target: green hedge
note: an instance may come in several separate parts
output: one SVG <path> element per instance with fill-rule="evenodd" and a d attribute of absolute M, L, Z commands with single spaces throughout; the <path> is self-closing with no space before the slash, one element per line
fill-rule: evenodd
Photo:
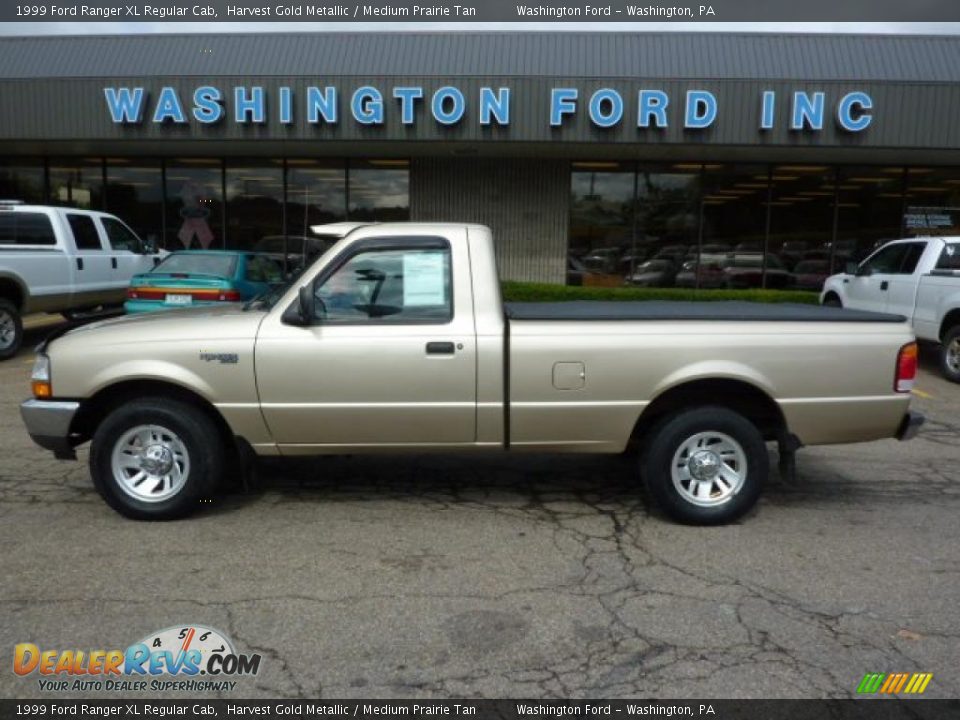
<path fill-rule="evenodd" d="M 775 303 L 787 302 L 813 304 L 818 304 L 818 293 L 806 291 L 750 289 L 746 290 L 696 290 L 679 288 L 583 287 L 529 282 L 504 281 L 502 285 L 504 300 L 518 302 L 543 302 L 581 300 L 684 300 L 717 301 L 730 300 Z"/>

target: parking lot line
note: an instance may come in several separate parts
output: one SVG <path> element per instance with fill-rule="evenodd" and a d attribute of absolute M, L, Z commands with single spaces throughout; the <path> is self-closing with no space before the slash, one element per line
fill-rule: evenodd
<path fill-rule="evenodd" d="M 911 393 L 919 397 L 926 399 L 932 399 L 933 397 L 932 395 L 924 391 L 915 388 L 915 389 L 911 390 Z"/>

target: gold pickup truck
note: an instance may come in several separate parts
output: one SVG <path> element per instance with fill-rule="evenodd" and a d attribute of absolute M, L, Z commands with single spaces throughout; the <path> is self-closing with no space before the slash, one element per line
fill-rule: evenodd
<path fill-rule="evenodd" d="M 638 473 L 664 512 L 683 523 L 728 523 L 753 507 L 768 475 L 767 441 L 778 443 L 781 467 L 788 472 L 799 446 L 913 437 L 924 419 L 908 409 L 918 353 L 910 325 L 898 316 L 813 306 L 736 303 L 502 303 L 490 230 L 473 224 L 408 224 L 341 225 L 342 239 L 289 284 L 243 306 L 186 309 L 93 323 L 47 340 L 39 349 L 32 378 L 34 398 L 22 404 L 22 416 L 34 441 L 61 457 L 74 457 L 75 446 L 91 439 L 90 465 L 93 482 L 108 504 L 124 515 L 151 521 L 191 514 L 249 454 L 281 456 L 381 452 L 465 451 L 638 453 Z"/>

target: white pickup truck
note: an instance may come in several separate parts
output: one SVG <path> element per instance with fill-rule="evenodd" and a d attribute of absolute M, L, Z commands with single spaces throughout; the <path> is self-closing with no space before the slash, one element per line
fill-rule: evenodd
<path fill-rule="evenodd" d="M 42 312 L 71 314 L 102 306 L 122 306 L 131 276 L 150 270 L 161 256 L 147 247 L 132 230 L 116 217 L 105 213 L 58 207 L 26 205 L 18 202 L 0 201 L 0 361 L 16 354 L 22 342 L 22 316 L 28 313 Z"/>
<path fill-rule="evenodd" d="M 917 237 L 888 242 L 860 263 L 850 263 L 845 272 L 826 279 L 820 301 L 828 305 L 900 315 L 911 320 L 918 340 L 939 343 L 941 372 L 949 380 L 960 383 L 960 237 Z"/>

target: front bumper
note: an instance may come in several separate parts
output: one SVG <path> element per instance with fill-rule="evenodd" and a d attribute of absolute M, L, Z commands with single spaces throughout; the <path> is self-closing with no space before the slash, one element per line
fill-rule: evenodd
<path fill-rule="evenodd" d="M 908 411 L 902 420 L 895 436 L 899 440 L 904 441 L 912 439 L 916 436 L 920 428 L 925 423 L 925 417 L 920 413 L 913 411 Z"/>
<path fill-rule="evenodd" d="M 79 408 L 79 403 L 71 401 L 47 401 L 32 399 L 20 404 L 21 415 L 31 439 L 40 446 L 53 452 L 58 459 L 75 459 L 74 447 L 70 440 L 70 429 L 72 421 Z"/>

